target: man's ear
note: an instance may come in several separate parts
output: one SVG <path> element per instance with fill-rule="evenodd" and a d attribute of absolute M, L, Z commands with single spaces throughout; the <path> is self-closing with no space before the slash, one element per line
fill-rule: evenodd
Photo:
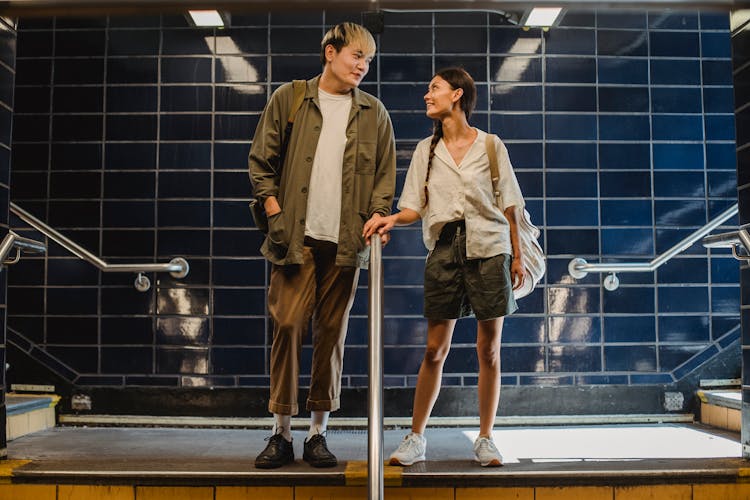
<path fill-rule="evenodd" d="M 335 56 L 336 50 L 332 43 L 325 46 L 324 52 L 325 56 L 327 62 L 330 62 L 333 58 Z"/>

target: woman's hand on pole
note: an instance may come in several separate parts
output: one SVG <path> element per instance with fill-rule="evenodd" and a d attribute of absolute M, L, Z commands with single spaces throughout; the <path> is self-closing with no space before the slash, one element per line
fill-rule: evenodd
<path fill-rule="evenodd" d="M 381 241 L 384 247 L 390 239 L 390 230 L 395 224 L 396 215 L 384 217 L 381 215 L 376 213 L 364 224 L 363 231 L 363 236 L 367 244 L 370 245 L 370 237 L 377 232 L 377 233 L 381 235 Z"/>

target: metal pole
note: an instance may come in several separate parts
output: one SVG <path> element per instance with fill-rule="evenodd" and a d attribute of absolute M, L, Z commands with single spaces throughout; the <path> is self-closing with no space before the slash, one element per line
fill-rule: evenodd
<path fill-rule="evenodd" d="M 383 347 L 382 342 L 382 306 L 383 284 L 382 259 L 382 246 L 379 234 L 374 234 L 370 241 L 369 286 L 369 358 L 368 455 L 368 500 L 382 500 L 384 496 L 383 455 L 383 399 L 382 376 L 383 369 L 382 358 Z"/>

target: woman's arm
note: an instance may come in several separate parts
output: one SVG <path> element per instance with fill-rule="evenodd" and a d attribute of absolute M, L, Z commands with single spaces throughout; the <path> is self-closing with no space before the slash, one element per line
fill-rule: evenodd
<path fill-rule="evenodd" d="M 419 213 L 412 209 L 404 208 L 399 212 L 385 217 L 375 214 L 365 223 L 363 230 L 363 236 L 369 244 L 369 238 L 376 232 L 384 236 L 395 226 L 399 226 L 408 225 L 420 219 Z"/>
<path fill-rule="evenodd" d="M 505 209 L 504 214 L 509 223 L 513 257 L 511 263 L 511 278 L 514 290 L 520 288 L 523 284 L 526 277 L 526 273 L 524 261 L 523 249 L 521 243 L 518 225 L 518 221 L 523 215 L 521 212 L 522 208 L 518 208 L 515 204 Z"/>

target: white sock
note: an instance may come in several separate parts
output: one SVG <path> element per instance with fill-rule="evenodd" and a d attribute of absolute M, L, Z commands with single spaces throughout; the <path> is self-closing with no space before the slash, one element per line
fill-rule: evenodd
<path fill-rule="evenodd" d="M 287 415 L 277 414 L 274 413 L 274 425 L 272 433 L 273 435 L 280 434 L 288 441 L 292 442 L 291 427 L 291 415 Z"/>
<path fill-rule="evenodd" d="M 311 422 L 310 427 L 307 438 L 308 439 L 317 434 L 323 434 L 327 429 L 327 424 L 330 413 L 329 411 L 311 411 Z"/>

